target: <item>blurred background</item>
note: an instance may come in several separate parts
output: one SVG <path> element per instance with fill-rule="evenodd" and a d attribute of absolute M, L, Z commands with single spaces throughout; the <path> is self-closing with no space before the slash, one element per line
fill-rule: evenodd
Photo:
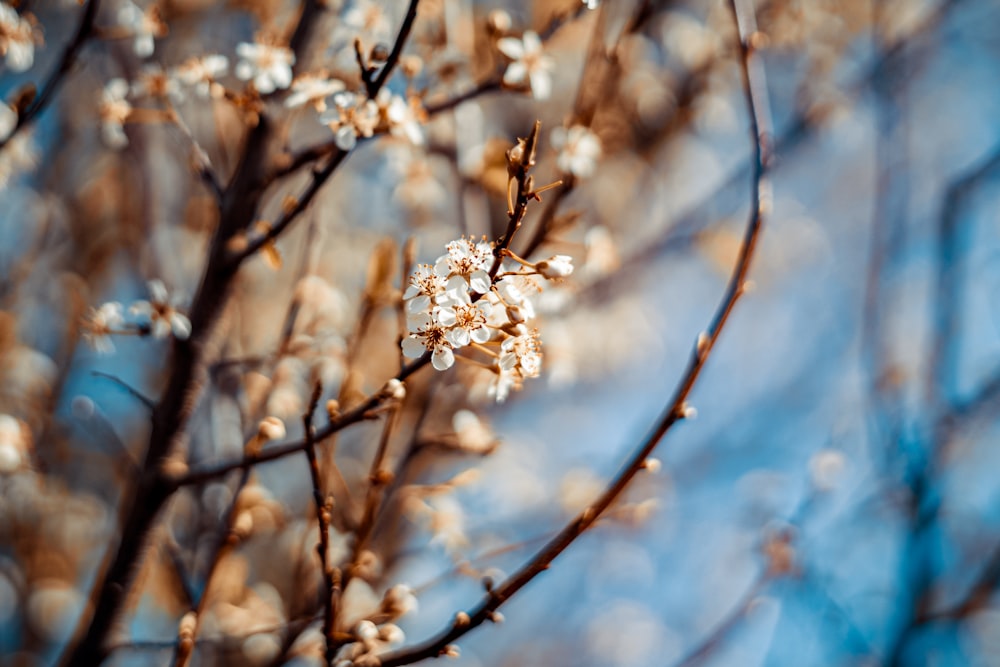
<path fill-rule="evenodd" d="M 754 288 L 738 305 L 690 398 L 698 418 L 676 425 L 657 450 L 660 469 L 643 471 L 607 516 L 503 608 L 504 620 L 463 637 L 456 665 L 1000 665 L 1000 484 L 1000 413 L 1000 4 L 991 0 L 756 0 L 755 4 L 775 135 L 774 198 L 750 273 Z M 529 211 L 523 243 L 544 223 L 550 231 L 533 258 L 559 253 L 574 257 L 575 275 L 537 296 L 545 358 L 542 375 L 500 406 L 485 398 L 489 376 L 471 369 L 415 376 L 396 437 L 401 483 L 373 537 L 377 561 L 351 603 L 376 605 L 386 587 L 402 581 L 415 589 L 420 608 L 397 621 L 411 643 L 436 632 L 483 595 L 482 579 L 511 573 L 596 496 L 663 411 L 732 270 L 750 205 L 752 152 L 733 18 L 727 2 L 606 0 L 590 11 L 570 0 L 502 3 L 424 0 L 407 52 L 423 62 L 410 80 L 392 79 L 393 92 L 421 91 L 427 107 L 452 99 L 505 70 L 495 39 L 536 30 L 553 62 L 550 96 L 490 88 L 428 119 L 422 146 L 387 136 L 361 143 L 275 249 L 281 262 L 253 258 L 244 265 L 210 348 L 208 381 L 181 446 L 191 462 L 233 459 L 262 415 L 280 416 L 295 437 L 314 379 L 345 405 L 376 390 L 398 369 L 397 320 L 392 305 L 371 298 L 382 268 L 400 285 L 400 247 L 415 238 L 417 261 L 432 262 L 460 234 L 498 236 L 506 224 L 504 151 L 539 118 L 543 127 L 536 182 L 565 181 Z M 170 341 L 117 335 L 110 356 L 87 346 L 79 326 L 89 306 L 148 298 L 147 281 L 160 278 L 183 305 L 197 290 L 216 213 L 213 198 L 190 168 L 194 140 L 226 180 L 238 161 L 246 116 L 229 100 L 188 97 L 175 105 L 187 128 L 163 120 L 157 96 L 133 93 L 126 147 L 110 148 L 102 138 L 101 94 L 114 76 L 134 82 L 208 52 L 229 54 L 260 31 L 284 35 L 296 19 L 298 2 L 163 0 L 155 5 L 166 27 L 151 55 L 138 55 L 120 5 L 107 0 L 97 15 L 97 31 L 26 138 L 0 149 L 0 449 L 0 663 L 52 665 L 75 627 L 105 552 L 117 539 L 121 488 L 135 471 L 148 437 L 148 410 L 134 394 L 157 398 L 170 372 Z M 226 601 L 202 627 L 194 664 L 319 664 L 316 648 L 288 628 L 308 615 L 316 586 L 315 515 L 303 456 L 257 467 L 255 525 L 209 588 L 206 580 L 235 478 L 184 491 L 170 505 L 148 551 L 108 665 L 170 664 L 179 618 L 207 589 Z M 352 40 L 390 44 L 406 3 L 328 2 L 298 73 L 324 68 L 354 89 L 359 85 Z M 30 67 L 0 68 L 0 94 L 9 104 L 55 68 L 81 17 L 76 1 L 24 2 L 42 38 Z M 592 174 L 566 176 L 549 132 L 582 122 L 598 136 L 603 150 Z M 364 483 L 379 429 L 363 423 L 338 437 L 336 467 L 350 489 Z M 330 138 L 315 113 L 271 101 L 266 111 L 286 120 L 284 148 L 291 153 Z M 309 181 L 308 169 L 273 183 L 258 215 L 268 220 Z M 244 85 L 229 74 L 219 82 L 234 92 Z M 300 313 L 285 330 L 290 302 Z"/>

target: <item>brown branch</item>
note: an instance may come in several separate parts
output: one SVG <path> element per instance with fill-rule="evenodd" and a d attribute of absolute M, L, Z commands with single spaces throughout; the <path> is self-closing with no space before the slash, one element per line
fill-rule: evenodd
<path fill-rule="evenodd" d="M 324 585 L 323 607 L 324 611 L 323 634 L 325 641 L 325 660 L 327 665 L 332 665 L 336 652 L 336 646 L 333 638 L 335 611 L 335 597 L 340 591 L 339 575 L 329 563 L 329 554 L 330 506 L 327 498 L 323 491 L 319 465 L 316 457 L 313 420 L 322 391 L 322 386 L 318 382 L 314 388 L 307 410 L 302 417 L 306 444 L 304 451 L 308 461 L 313 497 L 317 518 L 319 537 L 317 548 Z"/>
<path fill-rule="evenodd" d="M 88 0 L 76 32 L 73 38 L 64 50 L 56 68 L 50 75 L 35 99 L 19 115 L 15 126 L 7 137 L 0 139 L 0 151 L 20 131 L 31 125 L 48 105 L 62 80 L 74 66 L 79 52 L 91 36 L 94 28 L 94 23 L 100 4 L 100 0 Z"/>
<path fill-rule="evenodd" d="M 767 173 L 771 158 L 771 124 L 766 97 L 766 86 L 762 64 L 751 43 L 756 31 L 754 15 L 743 0 L 731 0 L 739 31 L 741 59 L 747 105 L 750 111 L 755 160 L 749 220 L 733 274 L 707 331 L 700 336 L 688 365 L 665 410 L 651 432 L 597 500 L 564 528 L 527 563 L 496 588 L 492 589 L 474 610 L 460 616 L 449 628 L 419 644 L 380 656 L 381 667 L 394 667 L 440 656 L 449 645 L 494 616 L 498 608 L 542 572 L 606 511 L 621 494 L 635 475 L 643 468 L 645 461 L 670 428 L 685 416 L 687 397 L 694 386 L 737 301 L 744 292 L 746 277 L 771 196 Z"/>
<path fill-rule="evenodd" d="M 170 486 L 174 488 L 202 483 L 224 475 L 234 470 L 252 467 L 259 464 L 283 458 L 303 451 L 308 445 L 304 439 L 266 448 L 254 455 L 245 457 L 238 460 L 206 465 L 191 470 L 188 474 L 170 480 Z M 315 440 L 319 442 L 355 423 L 374 418 L 373 411 L 382 405 L 387 397 L 380 391 L 369 396 L 358 405 L 334 419 L 315 433 Z M 411 375 L 430 363 L 430 352 L 410 363 L 395 376 L 398 381 L 405 381 Z"/>
<path fill-rule="evenodd" d="M 409 34 L 411 31 L 417 15 L 417 10 L 420 0 L 410 0 L 407 12 L 389 56 L 379 72 L 378 76 L 372 81 L 366 81 L 366 87 L 369 98 L 374 99 L 387 81 L 401 55 Z"/>

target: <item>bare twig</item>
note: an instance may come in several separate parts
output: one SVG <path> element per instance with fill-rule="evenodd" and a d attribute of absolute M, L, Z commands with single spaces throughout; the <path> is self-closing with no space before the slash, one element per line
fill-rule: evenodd
<path fill-rule="evenodd" d="M 333 637 L 335 614 L 335 599 L 340 589 L 339 574 L 329 563 L 329 551 L 330 508 L 328 499 L 322 489 L 322 482 L 318 462 L 316 457 L 313 420 L 322 391 L 321 385 L 316 383 L 307 409 L 303 416 L 303 423 L 306 445 L 304 451 L 308 461 L 319 534 L 317 549 L 324 586 L 323 607 L 324 611 L 323 632 L 326 647 L 325 654 L 326 665 L 332 665 L 337 650 Z"/>

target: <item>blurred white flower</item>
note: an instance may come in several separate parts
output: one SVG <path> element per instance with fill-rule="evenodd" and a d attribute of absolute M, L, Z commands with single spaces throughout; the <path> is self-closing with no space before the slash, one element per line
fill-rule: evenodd
<path fill-rule="evenodd" d="M 0 141 L 6 140 L 13 132 L 17 124 L 18 118 L 18 113 L 13 107 L 1 102 L 0 103 Z"/>
<path fill-rule="evenodd" d="M 188 318 L 177 310 L 178 300 L 176 295 L 171 299 L 162 281 L 157 279 L 149 282 L 150 299 L 137 301 L 130 306 L 129 313 L 148 320 L 152 335 L 157 338 L 164 338 L 172 334 L 178 339 L 182 340 L 187 339 L 191 332 L 191 324 Z"/>
<path fill-rule="evenodd" d="M 164 37 L 167 33 L 167 27 L 160 16 L 158 7 L 154 4 L 143 10 L 130 1 L 126 0 L 119 10 L 117 16 L 119 24 L 133 35 L 133 48 L 136 55 L 144 58 L 152 55 L 155 47 L 153 39 Z"/>
<path fill-rule="evenodd" d="M 285 100 L 283 105 L 287 108 L 297 108 L 311 103 L 318 112 L 327 110 L 326 98 L 346 89 L 343 81 L 318 74 L 308 74 L 296 78 L 292 84 L 291 93 Z"/>
<path fill-rule="evenodd" d="M 101 131 L 103 140 L 108 147 L 118 150 L 128 145 L 128 139 L 124 131 L 124 124 L 132 112 L 132 106 L 127 97 L 130 91 L 129 82 L 122 78 L 113 78 L 103 88 L 99 112 L 101 119 Z"/>
<path fill-rule="evenodd" d="M 236 52 L 241 59 L 236 65 L 235 74 L 241 80 L 252 80 L 254 86 L 259 93 L 268 94 L 280 89 L 288 88 L 292 82 L 292 66 L 295 62 L 295 55 L 289 48 L 244 42 L 237 45 Z"/>
<path fill-rule="evenodd" d="M 202 98 L 215 97 L 222 97 L 222 87 L 215 83 L 217 79 L 223 76 L 228 72 L 229 62 L 227 57 L 217 54 L 210 54 L 203 56 L 190 58 L 174 69 L 174 75 L 179 82 L 186 86 L 194 88 L 196 95 Z"/>
<path fill-rule="evenodd" d="M 114 346 L 109 336 L 120 330 L 124 324 L 123 305 L 117 302 L 107 302 L 96 309 L 91 308 L 82 325 L 84 339 L 98 352 L 102 354 L 108 354 L 114 352 Z"/>
<path fill-rule="evenodd" d="M 598 160 L 602 153 L 600 141 L 595 133 L 585 126 L 575 125 L 570 128 L 559 127 L 553 130 L 551 137 L 552 146 L 558 151 L 557 166 L 562 171 L 581 178 L 589 176 L 594 172 Z"/>
<path fill-rule="evenodd" d="M 5 56 L 6 65 L 15 72 L 24 72 L 33 66 L 35 41 L 33 25 L 29 21 L 21 17 L 15 9 L 5 2 L 0 2 L 0 54 Z"/>
<path fill-rule="evenodd" d="M 551 73 L 555 66 L 553 59 L 545 54 L 540 37 L 534 31 L 526 31 L 521 39 L 506 37 L 497 41 L 497 48 L 511 60 L 503 76 L 503 83 L 512 87 L 529 88 L 536 99 L 545 100 L 550 96 L 552 84 Z"/>
<path fill-rule="evenodd" d="M 24 462 L 28 441 L 26 436 L 27 429 L 20 420 L 6 414 L 0 414 L 0 473 L 10 473 L 20 469 Z"/>

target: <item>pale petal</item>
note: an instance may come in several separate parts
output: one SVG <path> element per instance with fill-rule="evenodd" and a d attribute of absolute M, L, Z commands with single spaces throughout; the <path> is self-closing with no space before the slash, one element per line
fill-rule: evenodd
<path fill-rule="evenodd" d="M 451 349 L 446 347 L 438 347 L 434 352 L 432 356 L 432 364 L 434 368 L 440 371 L 446 370 L 454 364 L 454 355 Z"/>
<path fill-rule="evenodd" d="M 498 40 L 497 47 L 502 53 L 513 60 L 517 60 L 523 57 L 525 52 L 525 46 L 522 41 L 512 37 L 508 37 Z"/>
<path fill-rule="evenodd" d="M 404 355 L 408 358 L 417 358 L 421 356 L 426 352 L 426 348 L 417 338 L 410 336 L 402 340 L 401 347 Z"/>

